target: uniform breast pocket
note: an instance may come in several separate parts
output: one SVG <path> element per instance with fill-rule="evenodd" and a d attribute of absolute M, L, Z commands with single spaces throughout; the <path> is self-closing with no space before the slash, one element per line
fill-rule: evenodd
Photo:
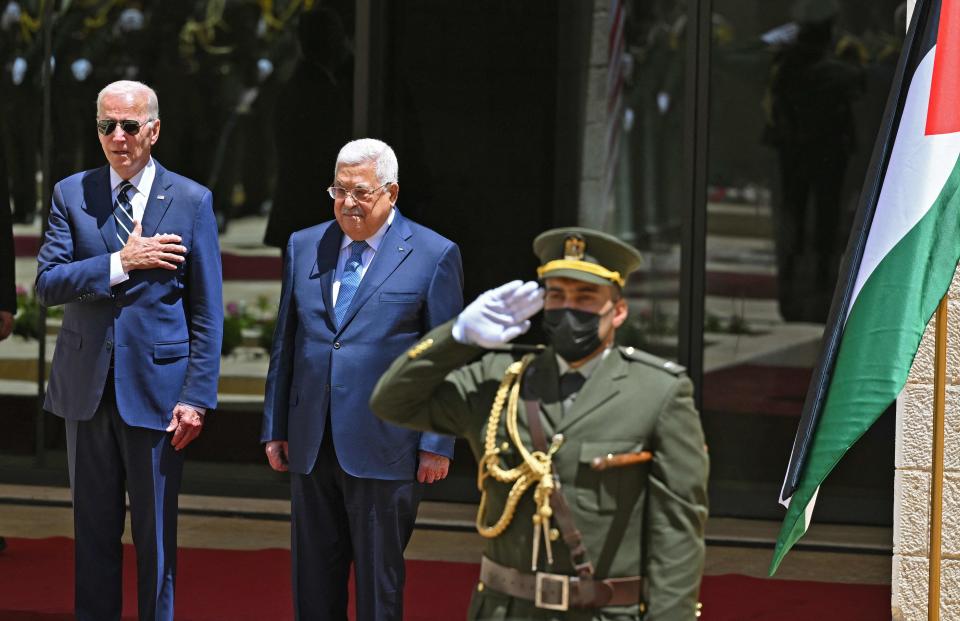
<path fill-rule="evenodd" d="M 620 504 L 629 501 L 629 498 L 638 494 L 641 487 L 639 468 L 646 466 L 638 464 L 607 468 L 599 471 L 592 466 L 595 459 L 614 455 L 638 453 L 644 449 L 643 441 L 623 441 L 586 441 L 581 443 L 577 476 L 575 484 L 577 504 L 583 509 L 594 512 L 607 513 L 615 511 Z"/>

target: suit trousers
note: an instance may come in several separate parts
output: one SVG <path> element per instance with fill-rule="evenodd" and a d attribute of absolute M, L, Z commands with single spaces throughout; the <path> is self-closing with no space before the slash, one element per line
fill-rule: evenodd
<path fill-rule="evenodd" d="M 174 588 L 176 563 L 178 494 L 181 482 L 184 455 L 171 447 L 168 433 L 128 425 L 120 416 L 116 405 L 114 381 L 110 372 L 98 410 L 89 421 L 66 421 L 68 457 L 74 512 L 75 536 L 75 608 L 77 621 L 119 621 L 122 608 L 122 537 L 126 514 L 125 490 L 129 498 L 133 541 L 136 549 L 139 621 L 172 621 L 174 617 Z"/>
<path fill-rule="evenodd" d="M 402 621 L 405 573 L 403 552 L 411 536 L 421 495 L 421 485 L 413 480 L 382 480 L 352 477 L 341 468 L 333 446 L 329 417 L 319 453 L 314 469 L 307 475 L 291 473 L 291 486 L 293 593 L 295 617 L 298 621 L 345 621 L 347 617 L 349 567 L 354 562 L 357 621 Z"/>

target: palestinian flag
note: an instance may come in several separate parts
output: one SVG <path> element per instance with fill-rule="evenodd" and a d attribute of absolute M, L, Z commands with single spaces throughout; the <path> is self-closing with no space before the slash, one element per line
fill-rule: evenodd
<path fill-rule="evenodd" d="M 822 350 L 809 387 L 780 500 L 789 507 L 774 552 L 769 574 L 774 574 L 785 554 L 808 528 L 819 486 L 847 451 L 894 401 L 904 386 L 924 330 L 948 288 L 960 257 L 960 22 L 960 0 L 918 0 L 905 42 L 868 172 L 826 328 Z"/>

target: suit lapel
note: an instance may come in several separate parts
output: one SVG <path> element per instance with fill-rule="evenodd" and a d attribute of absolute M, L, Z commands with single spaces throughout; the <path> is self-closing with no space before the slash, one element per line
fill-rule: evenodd
<path fill-rule="evenodd" d="M 172 178 L 166 174 L 166 170 L 155 160 L 156 171 L 154 181 L 148 196 L 142 222 L 142 236 L 147 237 L 155 235 L 160 223 L 173 200 L 172 187 Z"/>
<path fill-rule="evenodd" d="M 563 418 L 557 431 L 563 431 L 569 428 L 576 422 L 619 393 L 621 388 L 619 382 L 627 377 L 627 364 L 615 346 L 603 361 L 594 370 L 576 398 L 570 410 Z"/>
<path fill-rule="evenodd" d="M 410 239 L 412 232 L 398 210 L 392 224 L 381 241 L 372 261 L 363 277 L 338 331 L 342 332 L 343 328 L 349 324 L 353 318 L 371 296 L 410 254 L 413 249 Z"/>
<path fill-rule="evenodd" d="M 317 259 L 313 266 L 309 276 L 309 280 L 319 280 L 322 298 L 329 325 L 335 327 L 334 310 L 332 296 L 332 287 L 336 271 L 340 247 L 343 235 L 341 230 L 336 223 L 331 223 L 324 232 L 317 246 Z"/>
<path fill-rule="evenodd" d="M 557 429 L 563 416 L 562 402 L 559 395 L 559 371 L 556 359 L 552 349 L 548 348 L 536 359 L 528 367 L 522 390 L 524 399 L 539 400 L 541 412 L 543 415 L 545 432 L 549 439 Z"/>
<path fill-rule="evenodd" d="M 84 204 L 88 212 L 96 218 L 99 231 L 107 249 L 111 253 L 118 251 L 123 247 L 117 235 L 117 228 L 113 213 L 112 189 L 109 180 L 109 167 L 105 166 L 96 170 L 83 181 Z"/>

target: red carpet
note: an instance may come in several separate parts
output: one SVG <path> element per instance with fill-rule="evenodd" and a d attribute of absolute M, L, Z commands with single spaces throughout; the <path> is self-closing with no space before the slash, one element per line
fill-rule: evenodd
<path fill-rule="evenodd" d="M 290 559 L 288 550 L 233 551 L 185 548 L 179 551 L 179 572 L 177 584 L 177 621 L 239 621 L 284 620 L 292 618 L 289 575 Z M 704 577 L 701 598 L 704 604 L 703 621 L 745 621 L 758 620 L 799 621 L 814 618 L 820 621 L 871 621 L 890 617 L 890 592 L 887 586 L 857 585 L 759 579 L 736 575 Z M 67 621 L 72 619 L 73 593 L 72 565 L 73 543 L 69 538 L 8 539 L 8 549 L 0 555 L 0 618 L 4 621 Z M 424 561 L 407 561 L 406 621 L 441 621 L 463 619 L 478 572 L 476 564 Z M 125 550 L 125 592 L 124 619 L 136 619 L 133 552 L 128 545 Z"/>

